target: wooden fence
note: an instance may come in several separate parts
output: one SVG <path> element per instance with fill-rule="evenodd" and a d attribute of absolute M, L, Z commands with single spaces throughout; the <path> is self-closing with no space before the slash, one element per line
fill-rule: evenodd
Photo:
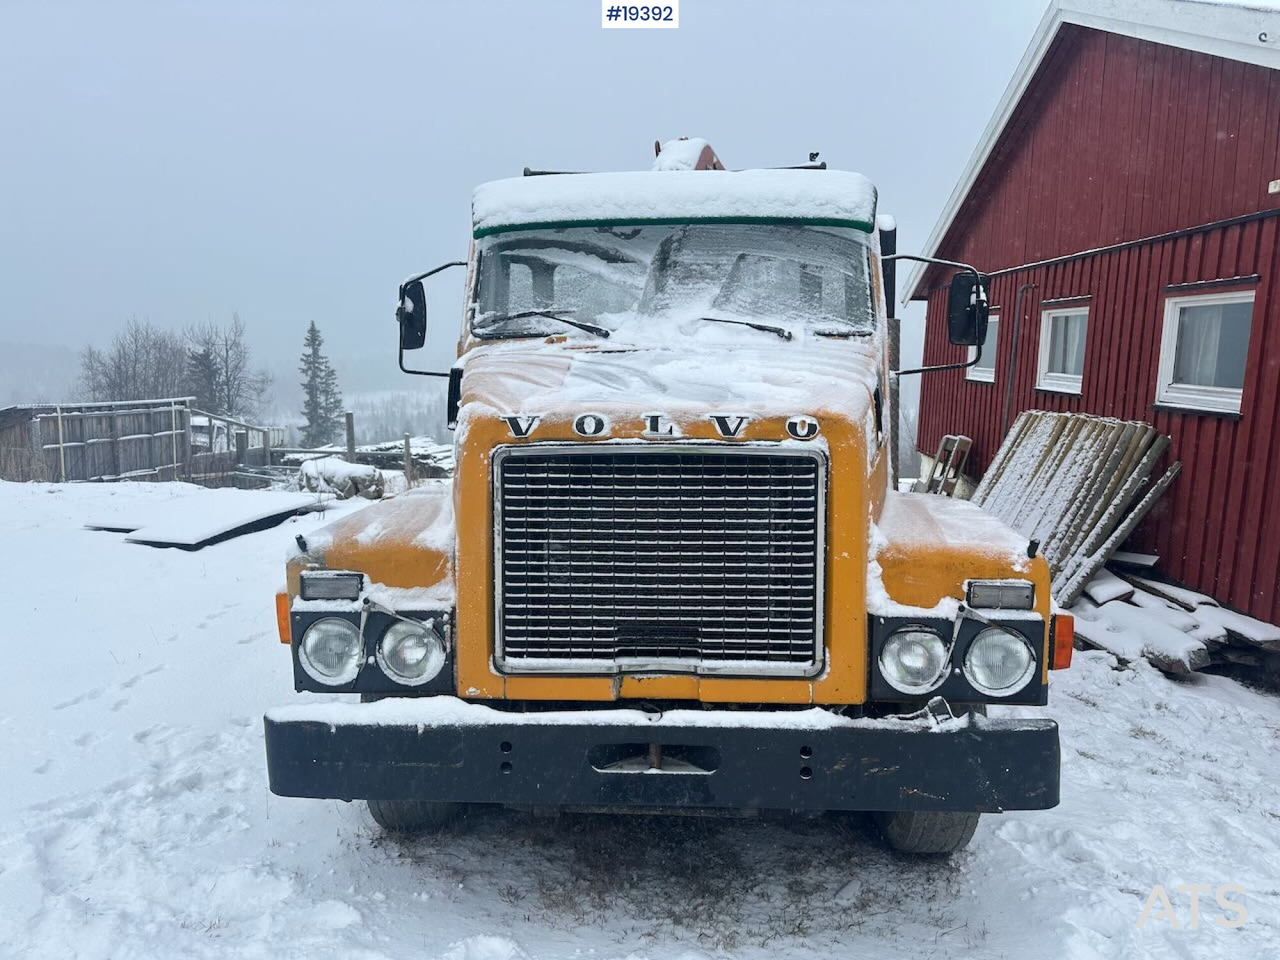
<path fill-rule="evenodd" d="M 273 451 L 284 443 L 284 432 L 282 428 L 255 425 L 233 418 L 192 409 L 191 426 L 192 449 L 184 479 L 207 485 L 227 485 L 235 482 L 238 467 L 270 467 Z"/>
<path fill-rule="evenodd" d="M 139 479 L 175 480 L 189 456 L 189 398 L 176 398 L 136 402 L 55 404 L 8 408 L 0 412 L 0 474 L 9 479 L 67 481 Z"/>
<path fill-rule="evenodd" d="M 0 479 L 30 481 L 190 480 L 208 485 L 233 484 L 237 466 L 270 464 L 272 441 L 282 442 L 280 431 L 198 411 L 191 406 L 191 397 L 141 401 L 28 405 L 0 409 Z"/>

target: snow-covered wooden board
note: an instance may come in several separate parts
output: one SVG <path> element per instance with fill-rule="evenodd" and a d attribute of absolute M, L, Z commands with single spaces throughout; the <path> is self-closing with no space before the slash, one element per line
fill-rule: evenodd
<path fill-rule="evenodd" d="M 1084 591 L 1095 603 L 1102 604 L 1118 599 L 1128 599 L 1133 596 L 1135 588 L 1109 571 L 1104 567 L 1090 579 Z"/>
<path fill-rule="evenodd" d="M 1196 608 L 1195 615 L 1199 620 L 1222 627 L 1232 635 L 1240 638 L 1251 645 L 1272 651 L 1280 651 L 1280 627 L 1216 606 L 1204 605 Z"/>
<path fill-rule="evenodd" d="M 97 531 L 112 532 L 122 532 L 127 533 L 135 531 L 141 527 L 143 521 L 133 518 L 125 518 L 113 519 L 102 517 L 84 525 L 86 529 Z"/>
<path fill-rule="evenodd" d="M 115 532 L 131 532 L 171 514 L 177 515 L 194 509 L 194 503 L 216 491 L 184 482 L 173 483 L 146 483 L 104 484 L 105 493 L 85 524 L 85 529 Z"/>
<path fill-rule="evenodd" d="M 163 505 L 143 524 L 125 538 L 127 542 L 158 546 L 195 547 L 242 532 L 247 532 L 293 514 L 318 508 L 327 497 L 311 493 L 298 493 L 225 489 L 210 490 L 207 494 Z"/>
<path fill-rule="evenodd" d="M 1070 607 L 1093 581 L 1094 599 L 1102 603 L 1129 595 L 1129 589 L 1100 571 L 1178 474 L 1181 464 L 1174 462 L 1155 483 L 1150 480 L 1171 441 L 1148 424 L 1080 414 L 1030 410 L 1019 415 L 974 492 L 971 499 L 1032 540 L 1036 540 L 1050 567 L 1053 597 L 1061 605 Z"/>
<path fill-rule="evenodd" d="M 1162 582 L 1139 576 L 1132 578 L 1144 588 L 1158 595 L 1169 597 L 1189 607 L 1195 607 L 1203 605 L 1218 606 L 1217 601 L 1210 597 L 1184 587 Z"/>
<path fill-rule="evenodd" d="M 1112 556 L 1110 562 L 1130 567 L 1149 568 L 1154 567 L 1159 561 L 1158 555 L 1126 551 L 1116 551 Z"/>
<path fill-rule="evenodd" d="M 1207 622 L 1198 617 L 1196 611 L 1189 612 L 1168 598 L 1140 589 L 1135 589 L 1130 599 L 1133 604 L 1151 611 L 1167 624 L 1210 646 L 1217 646 L 1227 641 L 1227 631 L 1220 626 Z"/>
<path fill-rule="evenodd" d="M 1141 638 L 1129 632 L 1119 629 L 1101 615 L 1099 607 L 1086 597 L 1082 597 L 1067 610 L 1075 617 L 1074 632 L 1076 637 L 1099 649 L 1104 650 L 1126 661 L 1138 660 L 1143 654 L 1143 642 Z"/>
<path fill-rule="evenodd" d="M 1141 656 L 1165 672 L 1186 674 L 1210 664 L 1209 652 L 1204 642 L 1179 629 L 1172 616 L 1176 611 L 1136 606 L 1126 601 L 1116 600 L 1100 606 L 1083 597 L 1070 610 L 1076 616 L 1075 633 L 1093 645 L 1130 660 Z"/>

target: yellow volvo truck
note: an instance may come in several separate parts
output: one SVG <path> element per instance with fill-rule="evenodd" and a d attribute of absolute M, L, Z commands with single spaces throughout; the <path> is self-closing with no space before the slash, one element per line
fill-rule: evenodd
<path fill-rule="evenodd" d="M 272 708 L 264 718 L 270 786 L 277 795 L 367 800 L 375 821 L 393 832 L 428 828 L 473 803 L 576 809 L 874 811 L 891 845 L 915 853 L 950 853 L 969 842 L 981 813 L 1053 807 L 1058 802 L 1059 736 L 1051 719 L 985 716 L 987 704 L 1044 705 L 1050 668 L 1070 662 L 1070 619 L 1053 613 L 1047 564 L 1034 545 L 972 504 L 935 495 L 898 493 L 890 486 L 886 269 L 872 183 L 855 173 L 809 168 L 725 171 L 711 153 L 682 142 L 648 172 L 522 176 L 476 189 L 468 258 L 408 280 L 400 289 L 401 356 L 425 343 L 427 278 L 450 266 L 465 268 L 466 303 L 455 366 L 447 374 L 457 474 L 351 514 L 299 542 L 276 605 L 281 639 L 291 651 L 296 690 L 350 695 Z M 953 281 L 952 341 L 980 345 L 986 317 L 982 277 L 966 268 Z"/>

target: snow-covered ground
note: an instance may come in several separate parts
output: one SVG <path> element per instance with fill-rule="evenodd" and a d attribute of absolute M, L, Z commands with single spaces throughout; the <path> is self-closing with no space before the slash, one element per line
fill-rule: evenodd
<path fill-rule="evenodd" d="M 127 544 L 121 534 L 84 530 L 83 523 L 197 493 L 184 485 L 0 485 L 0 586 L 4 688 L 0 720 L 0 958 L 445 958 L 455 960 L 823 957 L 1263 958 L 1280 952 L 1280 700 L 1212 675 L 1172 682 L 1143 664 L 1117 670 L 1108 654 L 1078 654 L 1069 674 L 1054 678 L 1050 712 L 1063 726 L 1063 802 L 1058 809 L 984 818 L 970 851 L 950 861 L 911 861 L 891 856 L 859 818 L 765 821 L 567 816 L 551 821 L 503 811 L 485 812 L 442 834 L 407 843 L 380 838 L 362 805 L 272 798 L 265 785 L 260 716 L 267 706 L 294 701 L 287 653 L 276 641 L 272 605 L 287 543 L 326 521 L 315 515 L 192 553 Z M 1236 930 L 1212 922 L 1236 917 L 1202 895 L 1198 929 L 1189 929 L 1191 896 L 1175 889 L 1186 883 L 1241 884 L 1249 919 Z M 1156 883 L 1166 888 L 1183 928 L 1158 918 L 1136 925 Z M 365 506 L 338 504 L 328 516 Z"/>

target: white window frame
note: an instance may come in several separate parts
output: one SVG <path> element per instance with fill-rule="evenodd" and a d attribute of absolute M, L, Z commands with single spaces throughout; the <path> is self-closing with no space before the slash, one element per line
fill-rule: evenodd
<path fill-rule="evenodd" d="M 1211 294 L 1204 294 L 1167 297 L 1165 301 L 1157 384 L 1157 403 L 1177 407 L 1215 413 L 1239 414 L 1241 410 L 1243 389 L 1174 383 L 1173 376 L 1177 344 L 1179 311 L 1182 307 L 1237 303 L 1255 303 L 1255 290 Z"/>
<path fill-rule="evenodd" d="M 966 367 L 964 373 L 966 380 L 974 382 L 989 383 L 995 383 L 995 361 L 998 354 L 999 326 L 1000 315 L 998 311 L 994 311 L 989 314 L 988 326 L 994 321 L 996 325 L 996 342 L 992 345 L 991 368 Z M 969 363 L 974 360 L 978 349 L 975 345 L 967 347 L 966 359 Z"/>
<path fill-rule="evenodd" d="M 1054 307 L 1042 310 L 1041 317 L 1039 356 L 1037 370 L 1037 389 L 1048 391 L 1079 395 L 1082 391 L 1082 375 L 1075 375 L 1052 372 L 1048 370 L 1050 353 L 1052 324 L 1055 317 L 1078 315 L 1082 313 L 1086 316 L 1086 338 L 1085 349 L 1087 353 L 1088 333 L 1089 305 L 1085 303 L 1072 307 Z"/>

